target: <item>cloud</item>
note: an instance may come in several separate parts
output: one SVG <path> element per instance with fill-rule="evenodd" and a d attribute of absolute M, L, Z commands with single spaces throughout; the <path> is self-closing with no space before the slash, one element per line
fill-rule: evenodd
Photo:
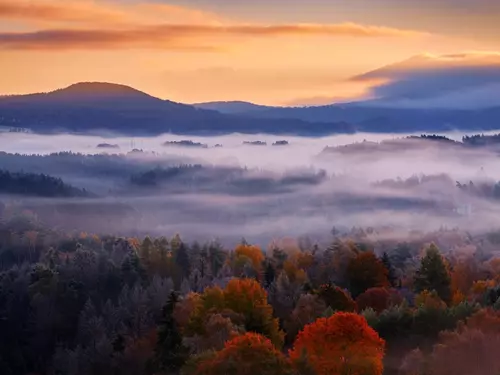
<path fill-rule="evenodd" d="M 405 61 L 384 67 L 353 78 L 350 82 L 359 82 L 380 81 L 371 88 L 373 97 L 377 98 L 372 105 L 407 107 L 416 108 L 420 107 L 433 108 L 479 108 L 500 105 L 500 100 L 496 99 L 500 93 L 500 53 L 476 51 L 443 55 L 426 54 L 415 56 Z"/>
<path fill-rule="evenodd" d="M 200 22 L 207 23 L 221 20 L 215 14 L 188 7 L 167 4 L 149 3 L 138 3 L 118 4 L 107 1 L 55 0 L 0 0 L 0 18 L 11 20 L 19 20 L 37 25 L 41 23 L 58 24 L 68 24 L 79 27 L 86 26 L 100 26 L 104 25 L 117 27 L 126 25 L 130 27 L 138 24 L 148 24 L 162 22 L 174 22 L 180 19 L 184 22 Z"/>
<path fill-rule="evenodd" d="M 221 38 L 242 37 L 303 36 L 362 37 L 410 37 L 421 36 L 421 33 L 382 27 L 357 25 L 350 24 L 326 25 L 307 24 L 266 26 L 260 25 L 213 25 L 169 24 L 137 27 L 132 29 L 94 29 L 90 30 L 60 29 L 15 33 L 0 33 L 0 49 L 8 50 L 35 49 L 62 50 L 73 49 L 94 49 L 98 48 L 117 49 L 141 48 L 146 49 L 182 49 L 186 41 L 196 43 L 187 45 L 187 49 L 212 49 L 204 44 L 203 39 L 217 37 Z"/>
<path fill-rule="evenodd" d="M 0 18 L 9 19 L 36 21 L 51 21 L 68 22 L 85 23 L 118 22 L 124 15 L 124 13 L 112 8 L 108 8 L 101 6 L 96 6 L 95 3 L 70 1 L 66 2 L 45 1 L 41 0 L 36 2 L 19 0 L 0 0 Z"/>

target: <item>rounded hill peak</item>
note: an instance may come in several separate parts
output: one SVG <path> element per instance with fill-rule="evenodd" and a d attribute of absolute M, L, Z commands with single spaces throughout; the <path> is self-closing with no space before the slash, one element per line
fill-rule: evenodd
<path fill-rule="evenodd" d="M 99 97 L 105 96 L 108 97 L 139 97 L 150 96 L 129 86 L 117 84 L 101 82 L 82 82 L 80 83 L 73 84 L 65 88 L 54 91 L 48 94 L 72 97 L 86 96 Z"/>

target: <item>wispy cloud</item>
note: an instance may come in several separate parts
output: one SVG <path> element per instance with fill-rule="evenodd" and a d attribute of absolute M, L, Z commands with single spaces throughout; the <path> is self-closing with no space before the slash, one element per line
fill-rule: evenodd
<path fill-rule="evenodd" d="M 221 20 L 218 16 L 212 13 L 188 7 L 167 4 L 151 3 L 134 3 L 122 4 L 105 1 L 57 0 L 0 0 L 0 19 L 5 19 L 23 21 L 28 24 L 38 25 L 42 23 L 53 25 L 69 24 L 76 27 L 94 27 L 106 25 L 110 27 L 115 27 L 127 25 L 129 27 L 140 24 L 151 24 L 159 21 L 166 22 L 174 22 L 181 19 L 185 22 L 198 22 L 207 23 Z"/>
<path fill-rule="evenodd" d="M 312 24 L 265 25 L 215 25 L 169 24 L 137 27 L 129 29 L 59 29 L 17 33 L 0 33 L 0 49 L 12 49 L 16 50 L 25 49 L 46 49 L 50 50 L 85 49 L 129 49 L 133 48 L 150 49 L 177 49 L 185 47 L 189 49 L 211 49 L 216 47 L 205 43 L 203 38 L 209 38 L 292 36 L 312 36 L 351 37 L 416 37 L 424 35 L 418 32 L 374 26 L 367 26 L 348 23 L 343 24 L 331 25 Z"/>

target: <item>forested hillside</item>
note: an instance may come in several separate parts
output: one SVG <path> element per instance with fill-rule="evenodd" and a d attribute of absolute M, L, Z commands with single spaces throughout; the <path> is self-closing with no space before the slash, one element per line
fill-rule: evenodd
<path fill-rule="evenodd" d="M 5 374 L 270 374 L 330 374 L 334 373 L 393 374 L 470 375 L 473 369 L 487 375 L 500 364 L 496 352 L 482 349 L 500 342 L 499 332 L 500 312 L 498 233 L 474 237 L 465 232 L 444 230 L 431 233 L 415 233 L 404 240 L 384 239 L 379 230 L 354 228 L 345 234 L 333 229 L 328 245 L 318 244 L 306 238 L 276 240 L 264 249 L 243 240 L 234 248 L 226 248 L 216 241 L 200 244 L 178 236 L 151 238 L 123 238 L 102 234 L 63 232 L 46 227 L 28 212 L 20 213 L 7 206 L 2 208 L 0 242 L 0 373 Z"/>

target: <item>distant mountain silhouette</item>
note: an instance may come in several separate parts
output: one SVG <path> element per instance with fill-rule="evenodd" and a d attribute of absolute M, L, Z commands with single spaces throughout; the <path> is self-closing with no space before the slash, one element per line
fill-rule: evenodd
<path fill-rule="evenodd" d="M 269 106 L 259 105 L 248 102 L 238 101 L 216 101 L 214 102 L 210 102 L 193 104 L 194 107 L 202 109 L 213 110 L 226 114 L 232 114 L 245 113 L 273 108 L 274 107 Z"/>
<path fill-rule="evenodd" d="M 311 107 L 279 108 L 272 108 L 260 111 L 253 111 L 238 114 L 250 117 L 264 119 L 295 118 L 303 121 L 328 123 L 345 122 L 351 124 L 357 131 L 370 132 L 394 132 L 398 133 L 421 132 L 439 132 L 455 130 L 472 131 L 483 131 L 496 130 L 500 128 L 500 106 L 478 110 L 442 109 L 410 109 L 373 106 L 367 103 L 359 102 L 345 104 Z"/>
<path fill-rule="evenodd" d="M 242 102 L 222 102 L 200 104 L 210 110 L 157 98 L 127 86 L 105 83 L 78 83 L 62 89 L 47 93 L 0 97 L 0 126 L 18 129 L 28 129 L 41 133 L 68 132 L 84 133 L 104 131 L 127 135 L 156 135 L 166 133 L 193 135 L 212 135 L 234 133 L 292 135 L 318 136 L 338 133 L 369 132 L 440 132 L 452 130 L 475 131 L 496 130 L 500 128 L 500 106 L 478 110 L 401 108 L 375 106 L 368 102 L 356 102 L 344 104 L 312 107 L 268 107 Z"/>
<path fill-rule="evenodd" d="M 66 88 L 47 93 L 0 97 L 0 126 L 15 128 L 27 128 L 33 131 L 47 133 L 67 131 L 74 132 L 85 132 L 108 131 L 124 134 L 153 135 L 170 132 L 180 134 L 225 134 L 235 132 L 256 134 L 256 133 L 318 135 L 337 133 L 355 132 L 355 128 L 345 123 L 312 123 L 296 119 L 257 119 L 249 117 L 223 114 L 212 110 L 199 109 L 191 106 L 157 98 L 127 86 L 105 83 L 91 82 L 93 83 L 77 83 Z"/>
<path fill-rule="evenodd" d="M 372 86 L 372 94 L 377 99 L 341 104 L 337 104 L 309 107 L 262 107 L 240 102 L 216 103 L 210 107 L 217 110 L 257 118 L 275 119 L 280 118 L 294 118 L 311 122 L 337 122 L 342 121 L 352 124 L 358 131 L 379 132 L 438 132 L 450 130 L 478 131 L 495 130 L 500 128 L 500 53 L 477 53 L 471 52 L 437 56 L 428 54 L 416 55 L 406 60 L 385 66 L 351 78 L 351 82 L 366 82 Z"/>

